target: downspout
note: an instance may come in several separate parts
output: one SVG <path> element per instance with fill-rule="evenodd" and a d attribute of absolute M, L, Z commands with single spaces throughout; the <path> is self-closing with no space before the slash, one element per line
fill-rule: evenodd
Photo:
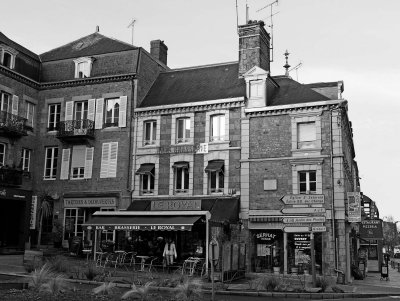
<path fill-rule="evenodd" d="M 134 80 L 131 80 L 131 92 L 132 90 L 131 97 L 131 107 L 129 125 L 129 136 L 128 161 L 128 168 L 127 185 L 126 189 L 130 194 L 130 200 L 132 203 L 132 199 L 131 178 L 131 161 L 132 141 L 132 128 L 133 120 L 132 122 L 134 111 L 134 106 L 136 94 L 135 92 L 136 86 L 136 79 L 132 79 Z"/>
<path fill-rule="evenodd" d="M 333 155 L 333 131 L 332 127 L 333 121 L 333 108 L 331 108 L 330 111 L 330 154 L 331 176 L 332 194 L 331 209 L 332 231 L 333 240 L 334 248 L 334 262 L 335 270 L 339 269 L 338 268 L 338 258 L 337 249 L 335 225 L 335 221 L 334 196 L 335 191 L 334 186 L 334 176 Z"/>

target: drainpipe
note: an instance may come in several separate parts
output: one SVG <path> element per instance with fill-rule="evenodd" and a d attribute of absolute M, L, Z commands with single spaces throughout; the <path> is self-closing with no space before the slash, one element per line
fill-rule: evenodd
<path fill-rule="evenodd" d="M 335 226 L 335 219 L 334 198 L 335 200 L 334 191 L 335 193 L 334 184 L 334 176 L 333 155 L 333 131 L 332 127 L 333 121 L 333 108 L 331 108 L 330 111 L 330 157 L 331 173 L 332 197 L 331 206 L 332 228 L 332 234 L 334 246 L 334 253 L 335 257 L 334 258 L 335 270 L 339 269 L 338 268 L 338 261 L 337 246 Z"/>

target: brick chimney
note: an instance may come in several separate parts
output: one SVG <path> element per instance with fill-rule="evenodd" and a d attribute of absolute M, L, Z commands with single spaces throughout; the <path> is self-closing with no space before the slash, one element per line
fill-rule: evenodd
<path fill-rule="evenodd" d="M 264 27 L 264 21 L 249 21 L 248 24 L 239 26 L 238 28 L 239 36 L 239 77 L 255 66 L 257 66 L 269 72 L 270 70 L 270 37 Z"/>
<path fill-rule="evenodd" d="M 150 43 L 150 52 L 152 56 L 153 57 L 158 60 L 167 65 L 167 56 L 168 48 L 164 43 L 164 41 L 158 40 L 152 40 Z"/>

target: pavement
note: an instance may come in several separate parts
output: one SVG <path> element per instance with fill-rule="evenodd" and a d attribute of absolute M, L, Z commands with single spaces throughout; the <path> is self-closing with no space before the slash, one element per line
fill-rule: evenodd
<path fill-rule="evenodd" d="M 250 291 L 249 281 L 243 280 L 235 281 L 229 284 L 225 285 L 224 289 L 217 291 L 217 294 L 223 294 L 257 296 L 264 296 L 287 297 L 312 299 L 319 298 L 323 299 L 328 298 L 330 299 L 335 298 L 347 298 L 351 297 L 356 298 L 365 298 L 389 296 L 400 296 L 400 274 L 398 266 L 400 265 L 400 260 L 396 260 L 394 269 L 390 263 L 389 266 L 389 278 L 382 279 L 380 273 L 368 273 L 366 278 L 362 280 L 353 280 L 352 283 L 335 285 L 343 291 L 340 293 L 327 292 L 325 293 L 314 293 L 310 292 L 306 293 L 288 293 L 272 292 Z M 8 276 L 26 276 L 26 272 L 23 266 L 23 255 L 0 255 L 0 280 Z"/>

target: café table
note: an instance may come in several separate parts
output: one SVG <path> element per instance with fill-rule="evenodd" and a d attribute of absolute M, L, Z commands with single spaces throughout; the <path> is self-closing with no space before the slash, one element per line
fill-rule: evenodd
<path fill-rule="evenodd" d="M 141 255 L 137 255 L 136 257 L 141 259 L 141 266 L 140 271 L 144 271 L 145 269 L 145 261 L 151 257 L 149 256 Z"/>

